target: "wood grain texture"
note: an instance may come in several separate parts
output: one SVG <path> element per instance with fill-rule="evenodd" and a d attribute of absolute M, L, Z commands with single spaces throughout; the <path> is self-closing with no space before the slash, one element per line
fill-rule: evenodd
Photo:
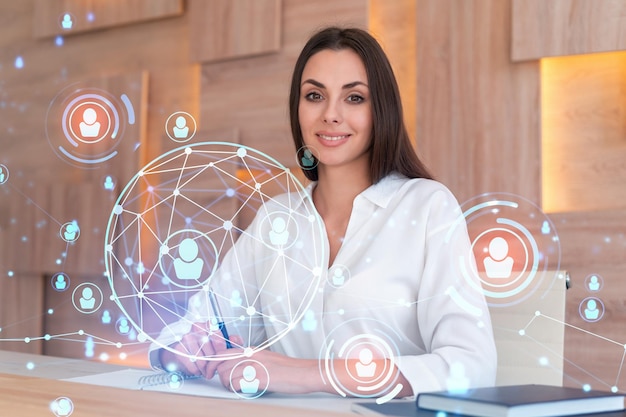
<path fill-rule="evenodd" d="M 626 52 L 544 59 L 541 64 L 542 82 L 542 103 L 543 207 L 549 212 L 608 210 L 626 208 L 626 112 Z"/>
<path fill-rule="evenodd" d="M 281 0 L 189 0 L 189 25 L 191 44 L 191 56 L 194 62 L 208 62 L 276 52 L 280 49 L 282 26 L 281 16 L 282 4 Z"/>
<path fill-rule="evenodd" d="M 46 304 L 41 292 L 49 282 L 44 282 L 44 276 L 66 267 L 74 286 L 96 274 L 101 277 L 105 267 L 101 262 L 106 221 L 116 194 L 104 190 L 103 181 L 107 174 L 113 175 L 118 187 L 123 187 L 139 167 L 168 149 L 180 146 L 165 136 L 165 120 L 175 111 L 186 111 L 198 118 L 199 67 L 189 64 L 187 23 L 185 19 L 160 19 L 146 25 L 125 25 L 110 31 L 95 31 L 86 36 L 67 37 L 61 47 L 50 40 L 33 39 L 34 0 L 19 2 L 0 2 L 0 64 L 3 68 L 0 72 L 0 162 L 10 168 L 10 181 L 0 188 L 0 277 L 2 284 L 0 295 L 0 326 L 7 330 L 0 333 L 0 339 L 43 336 L 44 304 L 57 308 L 57 304 Z M 78 85 L 112 91 L 118 100 L 123 92 L 134 105 L 136 124 L 127 127 L 118 155 L 107 164 L 87 169 L 71 165 L 57 157 L 46 138 L 47 114 L 49 106 L 62 90 Z M 58 221 L 75 217 L 81 223 L 83 238 L 72 246 L 60 240 Z M 77 312 L 70 309 L 66 316 L 60 308 L 57 315 L 45 318 L 68 323 L 74 332 L 78 327 Z M 22 350 L 40 346 L 41 342 L 21 342 L 0 342 L 0 348 Z M 23 58 L 23 68 L 14 65 L 17 55 Z M 13 281 L 7 283 L 9 271 L 14 274 Z M 66 346 L 80 343 L 58 342 Z M 77 352 L 83 358 L 82 345 Z"/>
<path fill-rule="evenodd" d="M 541 148 L 539 102 L 540 85 L 538 62 L 516 64 L 509 61 L 511 0 L 462 1 L 458 0 L 418 0 L 417 25 L 417 57 L 418 67 L 417 90 L 417 142 L 421 155 L 436 177 L 450 188 L 461 202 L 485 192 L 504 191 L 520 195 L 538 204 L 541 198 L 540 179 L 540 152 Z"/>
<path fill-rule="evenodd" d="M 583 54 L 622 50 L 626 48 L 626 3 L 622 0 L 549 0 L 513 0 L 511 56 L 514 61 L 533 60 L 545 57 L 566 55 Z"/>
<path fill-rule="evenodd" d="M 51 415 L 50 403 L 60 397 L 69 397 L 74 405 L 74 414 L 86 417 L 118 417 L 121 412 L 126 415 L 138 417 L 149 417 L 165 415 L 174 415 L 182 417 L 199 417 L 207 415 L 207 409 L 213 417 L 226 417 L 252 415 L 259 417 L 281 417 L 286 416 L 319 417 L 320 410 L 270 405 L 262 405 L 257 401 L 238 401 L 179 395 L 167 395 L 157 392 L 129 390 L 15 375 L 0 374 L 0 389 L 3 394 L 0 398 L 0 409 L 15 411 L 22 417 L 38 417 Z M 324 411 L 324 415 L 330 417 L 345 417 L 354 415 L 350 413 L 332 412 Z"/>
<path fill-rule="evenodd" d="M 183 11 L 184 0 L 109 0 L 103 1 L 93 0 L 89 1 L 77 0 L 34 0 L 33 35 L 38 38 L 60 35 L 68 35 L 116 26 L 181 15 Z M 66 28 L 62 25 L 67 13 L 70 17 L 72 24 Z"/>
<path fill-rule="evenodd" d="M 562 254 L 561 267 L 570 272 L 572 286 L 568 291 L 566 315 L 564 384 L 578 386 L 582 383 L 589 383 L 593 387 L 608 389 L 615 384 L 622 392 L 626 382 L 626 373 L 624 369 L 624 345 L 626 341 L 624 337 L 623 324 L 626 320 L 626 305 L 623 298 L 626 293 L 626 285 L 623 278 L 626 270 L 626 210 L 606 210 L 608 211 L 556 213 L 550 214 L 560 238 Z M 589 297 L 597 298 L 603 316 L 597 321 L 585 319 L 584 304 Z M 599 276 L 600 287 L 595 291 L 588 286 L 591 275 Z"/>
<path fill-rule="evenodd" d="M 386 1 L 381 0 L 370 0 L 369 7 L 369 32 L 375 36 L 385 51 L 392 65 L 401 93 L 405 123 L 410 136 L 415 142 L 417 106 L 417 30 L 416 26 L 417 14 L 417 0 L 409 0 Z"/>

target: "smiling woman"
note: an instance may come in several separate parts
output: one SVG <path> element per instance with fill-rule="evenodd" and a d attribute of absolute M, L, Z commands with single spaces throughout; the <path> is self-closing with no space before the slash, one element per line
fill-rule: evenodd
<path fill-rule="evenodd" d="M 211 327 L 198 319 L 212 316 L 202 291 L 191 299 L 184 319 L 164 330 L 150 356 L 155 366 L 211 378 L 216 372 L 226 388 L 242 392 L 252 383 L 261 390 L 295 393 L 323 391 L 343 395 L 387 399 L 442 389 L 464 389 L 495 384 L 496 352 L 487 305 L 478 280 L 464 218 L 456 200 L 446 187 L 432 179 L 413 149 L 404 124 L 398 87 L 391 66 L 377 41 L 364 30 L 331 27 L 316 33 L 305 45 L 294 67 L 289 101 L 292 133 L 302 170 L 312 182 L 306 189 L 306 200 L 313 203 L 315 215 L 305 215 L 306 204 L 295 202 L 293 192 L 277 198 L 279 205 L 263 208 L 232 249 L 211 278 L 211 288 L 220 294 L 238 294 L 237 300 L 221 307 L 225 323 L 229 328 L 233 347 L 228 350 L 223 338 L 197 330 Z M 319 284 L 285 266 L 289 262 L 301 265 L 318 254 L 315 240 L 302 232 L 312 220 L 322 219 L 323 265 L 313 269 L 313 277 L 321 277 Z M 301 320 L 277 337 L 286 315 L 301 297 L 296 291 L 280 297 L 275 294 L 296 282 L 305 287 L 319 285 Z M 282 222 L 264 222 L 264 217 L 281 207 L 288 207 Z M 258 316 L 254 329 L 239 324 L 248 316 Z M 244 281 L 231 279 L 243 266 L 247 267 Z M 270 224 L 269 245 L 264 241 L 262 224 Z M 253 348 L 266 339 L 274 341 L 266 350 Z"/>

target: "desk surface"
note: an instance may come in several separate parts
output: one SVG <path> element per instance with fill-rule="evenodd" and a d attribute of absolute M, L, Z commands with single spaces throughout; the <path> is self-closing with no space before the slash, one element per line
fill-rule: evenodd
<path fill-rule="evenodd" d="M 126 415 L 136 417 L 176 416 L 229 417 L 250 415 L 256 417 L 318 417 L 322 415 L 332 417 L 341 417 L 354 416 L 352 413 L 315 408 L 308 408 L 298 399 L 285 399 L 273 402 L 253 400 L 229 400 L 136 390 L 128 390 L 58 380 L 67 378 L 127 368 L 109 364 L 73 359 L 67 359 L 0 351 L 0 415 L 14 415 L 22 417 L 55 417 L 49 406 L 59 397 L 69 397 L 75 406 L 72 415 L 84 417 L 101 417 Z M 337 398 L 331 400 L 345 402 L 345 407 L 334 407 L 334 410 L 349 410 L 350 400 Z"/>

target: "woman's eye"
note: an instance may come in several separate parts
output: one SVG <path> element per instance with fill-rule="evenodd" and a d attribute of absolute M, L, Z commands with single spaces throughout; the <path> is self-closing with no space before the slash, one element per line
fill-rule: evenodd
<path fill-rule="evenodd" d="M 307 94 L 306 93 L 305 97 L 307 100 L 312 101 L 318 101 L 322 99 L 322 95 L 316 92 L 311 92 Z"/>
<path fill-rule="evenodd" d="M 363 96 L 352 94 L 354 95 L 350 95 L 347 99 L 348 102 L 353 103 L 361 103 L 365 100 Z"/>

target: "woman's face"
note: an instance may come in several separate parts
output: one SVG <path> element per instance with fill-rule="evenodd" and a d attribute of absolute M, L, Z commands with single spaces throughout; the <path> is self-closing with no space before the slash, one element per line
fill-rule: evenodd
<path fill-rule="evenodd" d="M 371 97 L 364 65 L 359 56 L 352 49 L 333 50 L 327 49 L 314 54 L 308 61 L 303 71 L 300 89 L 299 120 L 305 145 L 310 148 L 319 161 L 318 169 L 320 173 L 332 167 L 347 167 L 367 170 L 369 161 L 368 152 L 370 145 L 373 124 L 372 120 Z"/>

